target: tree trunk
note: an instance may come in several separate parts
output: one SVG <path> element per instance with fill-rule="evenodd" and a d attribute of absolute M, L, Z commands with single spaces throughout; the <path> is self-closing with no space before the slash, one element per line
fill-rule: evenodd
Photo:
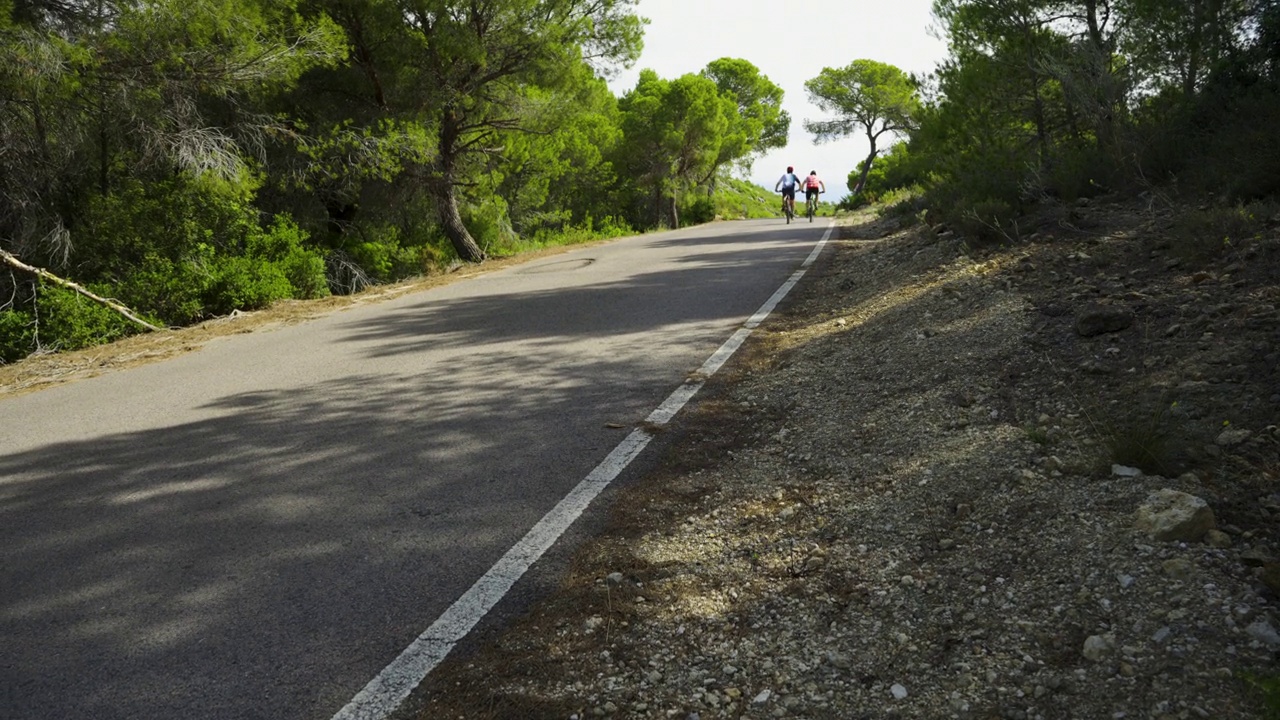
<path fill-rule="evenodd" d="M 470 234 L 461 218 L 457 201 L 455 171 L 461 134 L 459 127 L 461 122 L 456 113 L 448 110 L 443 117 L 438 146 L 439 150 L 438 173 L 429 186 L 435 200 L 442 228 L 459 257 L 466 262 L 479 263 L 485 259 L 485 254 Z"/>
<path fill-rule="evenodd" d="M 457 202 L 455 186 L 451 180 L 446 179 L 436 184 L 433 190 L 442 227 L 460 259 L 477 264 L 485 259 L 486 255 L 470 234 L 462 220 Z"/>
<path fill-rule="evenodd" d="M 670 215 L 669 217 L 672 229 L 679 229 L 678 194 L 674 189 L 672 192 L 670 206 Z"/>
<path fill-rule="evenodd" d="M 854 196 L 860 195 L 864 190 L 870 170 L 875 159 L 878 155 L 878 151 L 876 145 L 876 136 L 869 132 L 868 137 L 871 149 L 869 154 L 863 163 L 863 168 L 858 181 L 853 191 Z"/>

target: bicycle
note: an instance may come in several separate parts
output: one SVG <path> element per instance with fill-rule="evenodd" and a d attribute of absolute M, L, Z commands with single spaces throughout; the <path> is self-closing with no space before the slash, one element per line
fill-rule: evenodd
<path fill-rule="evenodd" d="M 788 224 L 790 224 L 794 216 L 794 211 L 786 195 L 783 195 L 782 204 L 782 210 Z"/>
<path fill-rule="evenodd" d="M 806 203 L 807 207 L 806 212 L 809 222 L 812 223 L 818 208 L 818 195 L 822 194 L 821 192 L 816 195 L 807 196 Z"/>

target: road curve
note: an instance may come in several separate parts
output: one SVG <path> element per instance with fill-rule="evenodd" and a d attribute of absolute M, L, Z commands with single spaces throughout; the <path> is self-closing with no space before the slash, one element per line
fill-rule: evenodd
<path fill-rule="evenodd" d="M 184 357 L 0 401 L 0 716 L 17 720 L 56 718 L 329 718 L 457 598 L 615 446 L 636 425 L 777 289 L 813 248 L 826 224 L 755 222 L 718 224 L 633 238 L 572 252 L 288 328 L 226 338 Z"/>

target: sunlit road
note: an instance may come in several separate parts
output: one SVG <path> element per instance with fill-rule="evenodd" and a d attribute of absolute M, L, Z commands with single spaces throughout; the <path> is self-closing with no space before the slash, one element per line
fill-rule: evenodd
<path fill-rule="evenodd" d="M 221 339 L 192 355 L 0 401 L 0 718 L 16 719 L 330 718 L 609 452 L 629 429 L 640 421 L 776 290 L 812 249 L 826 223 L 721 223 L 583 249 L 376 305 L 358 307 L 307 324 Z"/>

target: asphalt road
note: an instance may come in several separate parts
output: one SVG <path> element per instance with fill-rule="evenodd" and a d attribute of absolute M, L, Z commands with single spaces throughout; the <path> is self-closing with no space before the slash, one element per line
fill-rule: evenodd
<path fill-rule="evenodd" d="M 717 224 L 586 248 L 376 305 L 358 307 L 305 324 L 222 339 L 183 357 L 0 401 L 0 716 L 7 720 L 264 718 L 274 720 L 330 718 L 610 451 L 631 427 L 642 420 L 778 288 L 813 248 L 826 224 L 759 222 Z"/>

